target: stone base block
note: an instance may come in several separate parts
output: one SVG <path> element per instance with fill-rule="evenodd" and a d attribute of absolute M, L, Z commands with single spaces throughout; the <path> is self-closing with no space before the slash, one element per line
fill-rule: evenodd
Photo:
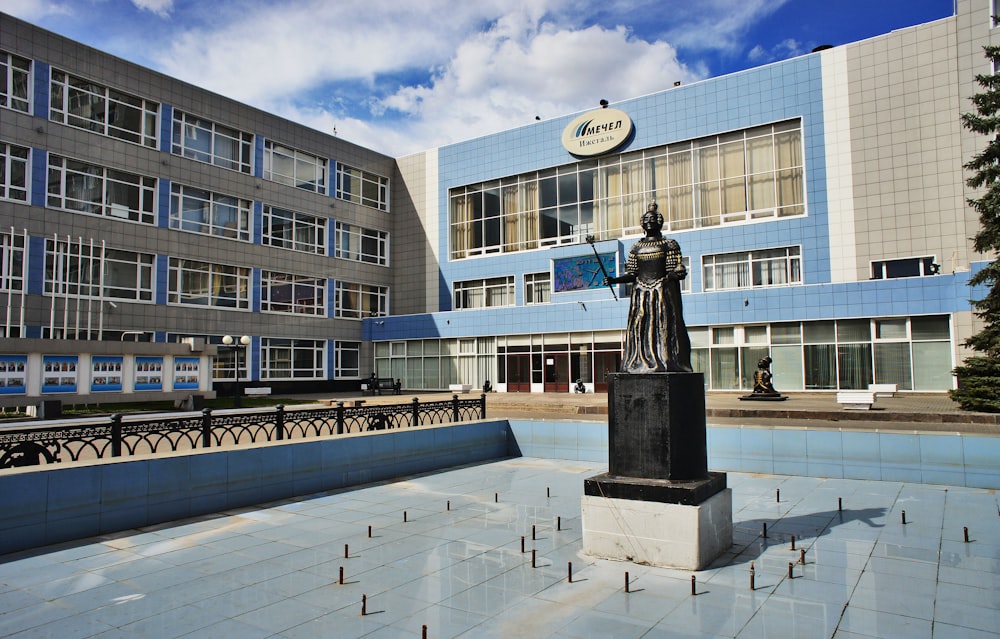
<path fill-rule="evenodd" d="M 731 489 L 726 488 L 698 505 L 690 505 L 621 499 L 586 495 L 582 497 L 583 549 L 585 553 L 602 558 L 629 561 L 636 563 L 700 571 L 732 546 L 733 533 Z"/>

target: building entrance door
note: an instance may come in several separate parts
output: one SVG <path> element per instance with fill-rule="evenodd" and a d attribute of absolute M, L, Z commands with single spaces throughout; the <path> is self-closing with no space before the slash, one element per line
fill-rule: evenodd
<path fill-rule="evenodd" d="M 621 365 L 621 357 L 620 353 L 614 352 L 595 352 L 594 358 L 595 393 L 608 393 L 608 376 L 613 373 L 619 372 Z"/>
<path fill-rule="evenodd" d="M 569 361 L 568 354 L 564 353 L 556 354 L 545 354 L 544 359 L 544 392 L 569 392 Z"/>
<path fill-rule="evenodd" d="M 531 373 L 530 366 L 531 355 L 527 354 L 508 354 L 506 359 L 507 387 L 507 392 L 530 392 Z"/>

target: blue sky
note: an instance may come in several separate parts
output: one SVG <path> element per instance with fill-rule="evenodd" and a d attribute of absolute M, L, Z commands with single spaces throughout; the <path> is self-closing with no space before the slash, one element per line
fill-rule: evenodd
<path fill-rule="evenodd" d="M 677 80 L 686 83 L 804 54 L 821 44 L 844 44 L 952 15 L 953 0 L 505 0 L 187 0 L 4 0 L 2 10 L 39 26 L 202 87 L 377 150 L 399 156 L 506 129 L 595 107 L 602 97 L 614 102 L 668 88 Z"/>

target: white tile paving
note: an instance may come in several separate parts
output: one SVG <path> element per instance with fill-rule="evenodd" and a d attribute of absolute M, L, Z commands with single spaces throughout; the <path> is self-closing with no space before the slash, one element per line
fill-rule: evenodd
<path fill-rule="evenodd" d="M 574 461 L 519 458 L 382 483 L 0 557 L 0 636 L 21 638 L 222 637 L 290 639 L 301 637 L 419 637 L 425 624 L 428 637 L 613 637 L 655 639 L 682 637 L 776 637 L 856 639 L 866 637 L 1000 637 L 1000 511 L 993 491 L 917 484 L 731 473 L 736 545 L 709 569 L 695 573 L 697 596 L 690 596 L 690 572 L 594 559 L 581 553 L 580 497 L 584 478 L 605 470 L 601 465 Z M 749 588 L 749 563 L 754 562 L 756 590 Z M 624 572 L 629 571 L 631 593 L 624 593 Z M 573 562 L 574 583 L 566 580 L 568 563 Z M 536 549 L 536 568 L 531 567 L 530 549 Z M 363 594 L 368 614 L 360 616 Z"/>

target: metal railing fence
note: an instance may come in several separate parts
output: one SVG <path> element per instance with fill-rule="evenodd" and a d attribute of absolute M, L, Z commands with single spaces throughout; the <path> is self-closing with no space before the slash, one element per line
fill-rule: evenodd
<path fill-rule="evenodd" d="M 460 399 L 455 394 L 451 400 L 422 402 L 415 398 L 409 403 L 365 406 L 346 406 L 342 401 L 329 408 L 287 411 L 283 405 L 262 411 L 238 411 L 215 414 L 207 407 L 201 413 L 146 419 L 115 414 L 105 423 L 92 423 L 80 425 L 35 426 L 24 428 L 0 429 L 0 469 L 65 462 L 230 446 L 251 445 L 264 442 L 327 436 L 477 420 L 486 418 L 486 395 L 473 399 Z"/>

